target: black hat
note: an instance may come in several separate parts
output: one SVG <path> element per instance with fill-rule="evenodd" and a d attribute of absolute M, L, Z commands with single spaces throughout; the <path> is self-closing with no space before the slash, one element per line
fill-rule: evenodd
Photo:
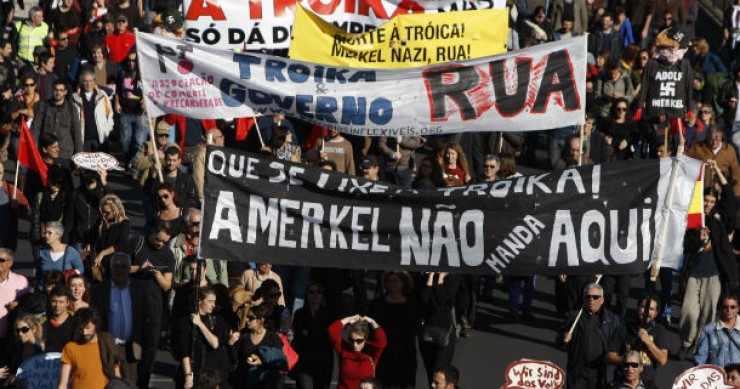
<path fill-rule="evenodd" d="M 688 47 L 689 43 L 688 37 L 686 33 L 681 27 L 677 26 L 672 26 L 660 32 L 656 38 L 656 45 L 659 47 L 665 46 L 683 48 Z"/>
<path fill-rule="evenodd" d="M 168 7 L 162 15 L 162 20 L 166 29 L 171 32 L 174 32 L 181 29 L 183 26 L 183 22 L 181 13 L 176 10 L 178 9 Z"/>
<path fill-rule="evenodd" d="M 379 166 L 379 164 L 377 158 L 373 155 L 369 155 L 365 156 L 362 162 L 361 167 L 364 169 L 366 169 Z"/>
<path fill-rule="evenodd" d="M 115 21 L 124 21 L 128 22 L 128 19 L 126 15 L 121 13 L 116 15 Z"/>

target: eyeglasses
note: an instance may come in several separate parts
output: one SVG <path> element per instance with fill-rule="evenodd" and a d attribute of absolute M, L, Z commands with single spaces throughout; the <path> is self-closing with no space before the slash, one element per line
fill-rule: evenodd
<path fill-rule="evenodd" d="M 639 367 L 640 365 L 640 363 L 636 362 L 624 362 L 622 366 L 624 368 L 633 368 L 635 369 Z"/>
<path fill-rule="evenodd" d="M 352 343 L 357 344 L 362 344 L 367 339 L 363 338 L 353 338 L 351 339 L 350 339 Z"/>
<path fill-rule="evenodd" d="M 484 168 L 487 169 L 495 169 L 498 167 L 495 165 L 485 165 Z"/>
<path fill-rule="evenodd" d="M 170 195 L 169 194 L 166 194 L 162 195 L 158 195 L 157 197 L 160 199 L 169 199 L 170 197 Z"/>
<path fill-rule="evenodd" d="M 585 298 L 587 300 L 598 300 L 603 296 L 599 295 L 586 295 Z"/>
<path fill-rule="evenodd" d="M 256 320 L 257 318 L 256 316 L 248 315 L 247 317 L 247 321 L 251 322 L 252 321 Z"/>
<path fill-rule="evenodd" d="M 18 334 L 22 333 L 25 334 L 29 332 L 30 330 L 30 328 L 25 326 L 24 327 L 16 328 L 16 333 Z"/>

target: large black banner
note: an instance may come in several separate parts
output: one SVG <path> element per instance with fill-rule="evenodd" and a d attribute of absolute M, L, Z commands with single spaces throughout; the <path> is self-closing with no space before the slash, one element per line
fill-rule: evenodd
<path fill-rule="evenodd" d="M 671 160 L 645 160 L 611 163 L 469 186 L 416 191 L 262 156 L 229 149 L 209 147 L 200 253 L 201 257 L 239 261 L 266 261 L 283 264 L 353 268 L 521 274 L 622 274 L 643 272 L 650 260 L 663 207 L 671 169 Z M 692 172 L 677 175 L 677 207 L 669 214 L 683 217 L 683 225 L 699 162 L 685 159 Z M 670 246 L 680 245 L 682 237 L 669 234 Z"/>

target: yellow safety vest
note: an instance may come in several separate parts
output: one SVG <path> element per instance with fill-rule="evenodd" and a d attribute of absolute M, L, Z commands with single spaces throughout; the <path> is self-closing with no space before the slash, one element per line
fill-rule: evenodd
<path fill-rule="evenodd" d="M 24 21 L 18 21 L 16 24 L 16 28 L 18 32 L 18 56 L 23 59 L 32 63 L 33 61 L 33 52 L 35 47 L 43 45 L 43 41 L 48 36 L 49 28 L 47 24 L 43 22 L 39 26 L 34 28 Z"/>

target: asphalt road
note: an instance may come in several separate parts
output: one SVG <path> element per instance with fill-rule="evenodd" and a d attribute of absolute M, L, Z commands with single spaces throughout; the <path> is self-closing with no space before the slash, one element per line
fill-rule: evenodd
<path fill-rule="evenodd" d="M 497 388 L 505 383 L 504 372 L 510 362 L 523 358 L 550 361 L 564 368 L 567 355 L 555 345 L 555 335 L 562 322 L 554 307 L 553 280 L 538 276 L 533 312 L 537 320 L 526 324 L 506 321 L 506 294 L 500 290 L 496 290 L 493 301 L 480 303 L 477 318 L 472 336 L 459 341 L 453 363 L 460 368 L 462 373 L 461 386 L 470 389 L 484 389 Z M 124 199 L 128 215 L 137 229 L 144 225 L 139 195 L 132 180 L 119 171 L 109 174 L 111 190 Z M 167 351 L 159 351 L 151 388 L 174 388 L 172 378 L 175 368 L 175 363 Z M 27 239 L 28 221 L 23 219 L 20 223 L 21 238 L 14 270 L 29 277 L 33 275 L 33 264 L 30 245 Z M 661 388 L 669 388 L 676 376 L 689 367 L 689 363 L 669 360 L 668 364 L 659 370 L 657 382 Z M 632 297 L 629 307 L 634 308 L 642 286 L 642 277 L 636 277 L 633 282 Z M 419 363 L 417 387 L 426 387 L 426 380 L 421 363 Z M 677 351 L 679 345 L 677 334 L 671 332 L 671 352 Z M 11 163 L 6 163 L 6 179 L 12 183 L 14 170 Z M 679 315 L 680 307 L 674 306 L 674 315 Z"/>

